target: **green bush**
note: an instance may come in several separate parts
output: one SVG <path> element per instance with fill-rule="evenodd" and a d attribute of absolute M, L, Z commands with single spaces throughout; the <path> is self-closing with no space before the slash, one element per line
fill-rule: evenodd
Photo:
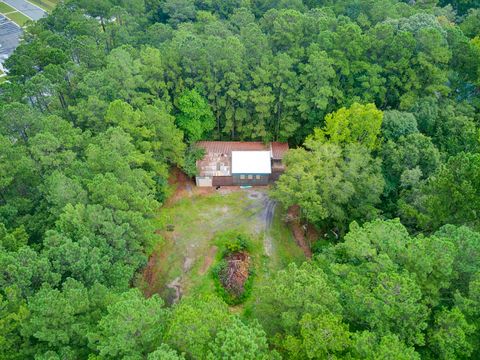
<path fill-rule="evenodd" d="M 252 247 L 251 240 L 249 236 L 243 233 L 234 231 L 223 233 L 217 236 L 216 243 L 220 250 L 220 253 L 223 259 L 224 258 L 233 253 L 243 251 L 250 252 Z"/>
<path fill-rule="evenodd" d="M 201 148 L 197 148 L 192 146 L 187 149 L 185 156 L 185 160 L 182 169 L 189 177 L 193 177 L 199 174 L 198 173 L 198 172 L 196 164 L 197 160 L 201 160 L 204 156 L 205 154 L 205 150 Z"/>

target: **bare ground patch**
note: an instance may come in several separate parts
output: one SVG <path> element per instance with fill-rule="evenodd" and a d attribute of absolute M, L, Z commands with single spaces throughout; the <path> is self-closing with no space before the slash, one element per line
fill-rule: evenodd
<path fill-rule="evenodd" d="M 307 258 L 312 258 L 312 253 L 308 241 L 306 234 L 306 227 L 301 223 L 300 216 L 300 207 L 296 205 L 292 206 L 288 210 L 288 214 L 289 224 L 296 242 L 300 246 L 304 253 Z"/>
<path fill-rule="evenodd" d="M 209 250 L 207 254 L 204 259 L 203 263 L 199 271 L 199 275 L 204 275 L 210 267 L 212 264 L 215 258 L 218 248 L 217 246 L 212 246 Z"/>
<path fill-rule="evenodd" d="M 146 268 L 144 269 L 143 276 L 145 286 L 144 289 L 144 293 L 146 297 L 149 297 L 156 293 L 160 293 L 162 283 L 159 277 L 164 276 L 162 265 L 165 261 L 167 257 L 168 253 L 167 251 L 161 251 L 155 250 L 151 255 L 148 261 Z"/>

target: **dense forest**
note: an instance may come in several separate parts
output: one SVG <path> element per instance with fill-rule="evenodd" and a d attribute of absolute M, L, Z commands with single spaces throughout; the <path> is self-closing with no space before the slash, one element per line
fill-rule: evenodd
<path fill-rule="evenodd" d="M 0 85 L 0 359 L 149 359 L 472 359 L 480 357 L 480 3 L 476 0 L 65 0 L 47 17 L 27 27 L 22 43 L 7 61 L 8 81 Z M 289 141 L 291 149 L 286 156 L 287 170 L 270 192 L 285 207 L 299 205 L 303 221 L 315 226 L 322 239 L 312 245 L 313 258 L 300 265 L 292 264 L 277 273 L 250 310 L 242 314 L 233 313 L 219 297 L 186 297 L 171 307 L 157 295 L 146 298 L 133 284 L 146 263 L 156 235 L 152 220 L 169 195 L 168 175 L 175 166 L 194 176 L 196 159 L 201 155 L 194 143 L 199 140 Z"/>

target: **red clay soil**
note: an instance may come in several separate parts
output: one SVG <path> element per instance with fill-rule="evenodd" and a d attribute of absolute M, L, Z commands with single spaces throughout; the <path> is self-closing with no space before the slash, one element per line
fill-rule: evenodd
<path fill-rule="evenodd" d="M 161 289 L 158 289 L 158 283 L 157 279 L 160 272 L 158 268 L 158 264 L 162 264 L 166 256 L 166 252 L 159 253 L 161 252 L 155 250 L 150 257 L 147 265 L 143 273 L 143 279 L 146 284 L 144 290 L 144 294 L 147 298 L 158 292 Z"/>
<path fill-rule="evenodd" d="M 216 187 L 197 187 L 195 181 L 187 176 L 185 173 L 176 167 L 171 169 L 171 170 L 168 182 L 174 189 L 173 193 L 166 201 L 165 205 L 171 205 L 183 198 L 214 193 L 217 192 L 225 194 L 241 190 L 240 186 L 221 186 L 217 191 Z M 263 188 L 268 189 L 269 185 L 264 186 L 256 186 L 256 188 Z"/>
<path fill-rule="evenodd" d="M 170 185 L 174 188 L 174 192 L 168 199 L 164 205 L 170 205 L 185 197 L 190 197 L 194 195 L 199 195 L 212 193 L 216 189 L 211 187 L 197 187 L 194 180 L 188 177 L 184 172 L 179 169 L 175 167 L 176 168 L 172 168 L 168 181 Z"/>
<path fill-rule="evenodd" d="M 182 171 L 177 167 L 173 167 L 171 170 L 170 175 L 168 181 L 170 185 L 177 185 L 179 188 L 184 189 L 186 188 L 186 184 L 190 184 L 194 185 L 194 181 L 190 178 Z"/>
<path fill-rule="evenodd" d="M 297 204 L 288 208 L 288 223 L 290 228 L 297 243 L 304 253 L 307 258 L 312 258 L 312 253 L 309 245 L 309 240 L 311 240 L 315 235 L 312 230 L 313 230 L 313 226 L 310 226 L 310 234 L 309 231 L 309 225 L 306 232 L 300 218 L 300 208 Z"/>
<path fill-rule="evenodd" d="M 249 275 L 250 257 L 247 252 L 236 252 L 229 255 L 226 259 L 227 265 L 225 269 L 224 268 L 220 275 L 220 280 L 223 286 L 227 291 L 236 296 L 241 296 L 244 290 L 244 286 L 247 280 Z"/>

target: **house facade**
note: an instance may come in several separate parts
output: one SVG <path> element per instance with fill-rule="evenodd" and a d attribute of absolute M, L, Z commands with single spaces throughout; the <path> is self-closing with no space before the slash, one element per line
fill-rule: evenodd
<path fill-rule="evenodd" d="M 202 141 L 197 143 L 197 147 L 204 149 L 205 153 L 204 158 L 197 162 L 197 171 L 196 182 L 197 186 L 205 186 L 266 185 L 277 180 L 280 175 L 284 170 L 284 166 L 282 162 L 283 156 L 288 149 L 288 144 L 284 143 L 274 142 L 265 144 L 261 142 L 233 142 L 211 141 Z"/>

